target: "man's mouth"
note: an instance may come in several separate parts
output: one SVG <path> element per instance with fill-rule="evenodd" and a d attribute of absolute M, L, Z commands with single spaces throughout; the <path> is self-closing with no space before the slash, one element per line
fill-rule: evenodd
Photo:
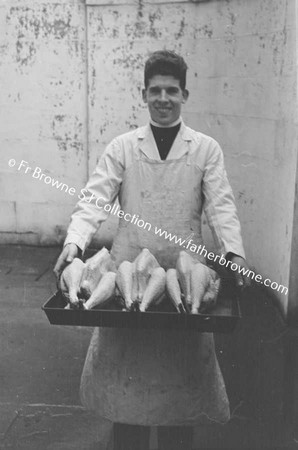
<path fill-rule="evenodd" d="M 159 108 L 155 108 L 161 113 L 165 113 L 170 111 L 172 109 L 168 107 L 157 107 Z"/>

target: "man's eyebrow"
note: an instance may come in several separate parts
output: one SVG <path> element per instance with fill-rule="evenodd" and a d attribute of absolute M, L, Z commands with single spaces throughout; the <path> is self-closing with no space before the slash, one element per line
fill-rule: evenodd
<path fill-rule="evenodd" d="M 149 86 L 149 89 L 167 89 L 165 90 L 171 89 L 175 89 L 179 90 L 179 87 L 177 86 L 162 86 L 162 87 L 158 85 L 152 85 L 154 86 Z"/>

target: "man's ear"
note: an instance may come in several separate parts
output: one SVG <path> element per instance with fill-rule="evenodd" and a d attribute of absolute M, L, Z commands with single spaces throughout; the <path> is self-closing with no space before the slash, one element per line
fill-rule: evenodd
<path fill-rule="evenodd" d="M 144 103 L 147 103 L 147 91 L 144 87 L 144 89 L 142 89 L 142 98 Z"/>
<path fill-rule="evenodd" d="M 183 102 L 184 104 L 187 100 L 189 96 L 189 91 L 186 89 L 184 89 L 182 94 L 183 96 Z"/>

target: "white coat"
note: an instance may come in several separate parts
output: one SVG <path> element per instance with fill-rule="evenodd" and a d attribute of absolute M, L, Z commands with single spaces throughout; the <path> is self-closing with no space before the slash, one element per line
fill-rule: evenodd
<path fill-rule="evenodd" d="M 108 146 L 87 186 L 88 192 L 96 200 L 90 203 L 85 199 L 78 204 L 73 215 L 66 242 L 74 242 L 84 251 L 101 221 L 108 216 L 102 205 L 112 204 L 118 196 L 121 209 L 131 216 L 135 215 L 151 225 L 151 229 L 146 229 L 122 218 L 112 247 L 111 254 L 117 265 L 125 259 L 132 261 L 144 246 L 148 248 L 164 268 L 174 267 L 181 247 L 163 237 L 156 236 L 154 227 L 162 227 L 168 232 L 184 237 L 191 235 L 195 243 L 202 244 L 201 229 L 201 216 L 203 208 L 221 253 L 225 254 L 229 252 L 244 256 L 239 225 L 233 195 L 225 173 L 222 151 L 216 141 L 187 127 L 183 123 L 165 162 L 161 160 L 149 125 L 118 137 Z M 208 333 L 118 329 L 95 329 L 88 351 L 81 381 L 81 396 L 83 404 L 111 421 L 145 425 L 195 425 L 207 419 L 223 422 L 229 420 L 229 405 L 222 376 L 215 354 L 213 335 Z"/>
<path fill-rule="evenodd" d="M 230 252 L 245 257 L 242 241 L 240 225 L 237 214 L 234 197 L 225 170 L 223 153 L 219 145 L 213 138 L 191 129 L 183 123 L 166 160 L 177 160 L 189 153 L 193 154 L 194 162 L 202 173 L 201 201 L 208 223 L 213 235 L 219 253 L 224 255 Z M 118 195 L 124 174 L 139 156 L 140 152 L 150 160 L 160 160 L 160 156 L 149 124 L 117 137 L 106 148 L 86 186 L 88 193 L 84 192 L 83 199 L 77 204 L 72 216 L 64 245 L 71 242 L 76 244 L 84 251 L 88 246 L 93 236 L 101 223 L 107 219 L 110 213 L 98 208 L 94 201 L 88 202 L 93 193 L 99 204 L 112 204 Z"/>

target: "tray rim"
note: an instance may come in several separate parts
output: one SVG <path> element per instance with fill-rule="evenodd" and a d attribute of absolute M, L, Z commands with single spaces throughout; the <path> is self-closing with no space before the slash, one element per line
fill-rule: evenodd
<path fill-rule="evenodd" d="M 181 314 L 175 311 L 149 311 L 141 312 L 137 311 L 131 312 L 127 311 L 103 308 L 95 308 L 88 310 L 82 309 L 74 310 L 76 309 L 65 310 L 64 308 L 54 307 L 47 307 L 48 303 L 60 293 L 58 289 L 55 294 L 48 298 L 44 304 L 40 308 L 44 311 L 65 311 L 66 315 L 69 311 L 74 312 L 79 312 L 82 314 L 88 314 L 96 312 L 113 314 L 116 313 L 131 314 L 138 315 L 142 314 L 142 315 L 146 314 L 146 316 L 153 315 L 175 316 L 179 316 L 184 317 L 184 316 L 191 317 L 205 317 L 228 318 L 242 318 L 242 316 L 239 304 L 240 302 L 240 296 L 231 301 L 234 301 L 237 312 L 236 314 L 222 314 L 218 315 L 211 312 L 207 313 L 193 314 L 185 313 L 187 314 Z"/>
<path fill-rule="evenodd" d="M 51 325 L 70 326 L 76 326 L 120 328 L 139 329 L 150 329 L 155 330 L 159 329 L 168 330 L 205 332 L 224 333 L 229 333 L 233 332 L 237 324 L 242 317 L 240 308 L 241 292 L 236 290 L 237 295 L 233 295 L 232 302 L 231 314 L 212 314 L 212 311 L 204 314 L 180 314 L 175 311 L 157 311 L 133 312 L 111 309 L 103 309 L 97 308 L 90 310 L 75 310 L 56 307 L 49 307 L 48 304 L 56 297 L 62 297 L 61 291 L 57 290 L 53 295 L 48 298 L 41 308 L 45 313 Z M 164 324 L 164 327 L 159 326 L 158 323 L 149 325 L 152 317 L 162 322 L 169 318 L 170 324 Z M 100 323 L 100 319 L 109 322 L 113 322 L 113 317 L 120 320 L 121 325 L 108 325 Z M 75 320 L 71 323 L 62 323 L 75 316 L 76 314 L 79 322 L 75 324 Z M 62 313 L 62 320 L 57 321 L 54 317 L 52 313 Z M 122 323 L 126 314 L 130 322 L 126 325 Z M 88 323 L 82 323 L 82 318 L 88 319 Z M 89 319 L 94 315 L 94 321 Z M 207 328 L 210 323 L 210 330 Z M 50 320 L 49 314 L 52 316 Z M 223 327 L 226 329 L 219 329 Z"/>

